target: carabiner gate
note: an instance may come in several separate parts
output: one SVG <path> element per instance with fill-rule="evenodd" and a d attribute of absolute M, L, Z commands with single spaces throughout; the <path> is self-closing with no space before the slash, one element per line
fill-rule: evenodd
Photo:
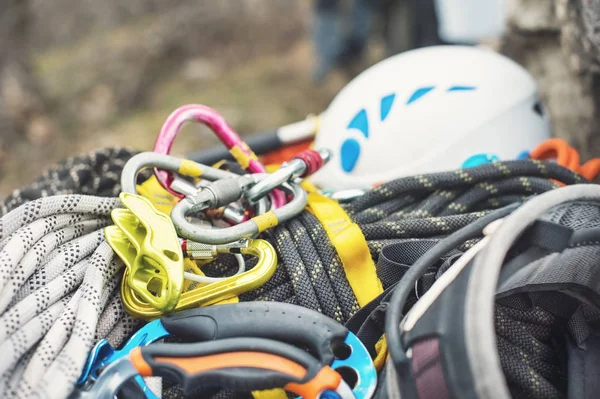
<path fill-rule="evenodd" d="M 211 182 L 226 180 L 235 180 L 242 185 L 239 190 L 244 189 L 249 185 L 254 184 L 267 175 L 265 174 L 253 174 L 241 176 L 234 173 L 204 165 L 195 162 L 166 155 L 150 152 L 144 152 L 134 156 L 126 163 L 121 176 L 122 191 L 134 194 L 137 194 L 136 182 L 136 176 L 141 170 L 152 167 L 179 173 L 185 176 L 199 178 Z M 219 211 L 225 218 L 235 223 L 246 221 L 248 217 L 236 207 L 231 207 L 233 200 L 225 202 L 225 208 Z M 204 188 L 198 188 L 181 179 L 175 179 L 179 184 L 180 189 L 189 195 L 194 194 L 198 194 Z M 263 198 L 258 203 L 255 209 L 257 214 L 265 213 L 269 207 L 267 199 Z M 231 182 L 223 184 L 231 184 Z"/>

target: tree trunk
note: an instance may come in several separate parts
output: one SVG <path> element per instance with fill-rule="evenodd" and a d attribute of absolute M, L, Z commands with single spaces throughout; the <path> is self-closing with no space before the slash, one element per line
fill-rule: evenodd
<path fill-rule="evenodd" d="M 597 77 L 600 70 L 600 35 L 594 31 L 600 26 L 600 0 L 510 0 L 509 5 L 509 27 L 502 44 L 502 52 L 514 59 L 530 71 L 537 80 L 542 98 L 551 116 L 555 136 L 562 138 L 578 149 L 584 159 L 600 155 L 600 139 L 598 124 L 600 120 L 600 82 Z"/>

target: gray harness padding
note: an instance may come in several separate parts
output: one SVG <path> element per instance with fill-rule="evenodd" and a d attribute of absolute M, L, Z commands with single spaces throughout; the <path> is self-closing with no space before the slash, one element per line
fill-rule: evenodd
<path fill-rule="evenodd" d="M 487 244 L 448 287 L 442 292 L 413 328 L 403 334 L 403 347 L 410 349 L 416 396 L 422 399 L 443 397 L 486 398 L 531 397 L 539 398 L 560 397 L 597 397 L 598 384 L 600 341 L 594 328 L 600 319 L 600 186 L 582 185 L 563 188 L 535 196 L 506 218 Z M 386 384 L 379 389 L 378 398 L 396 396 L 402 384 L 390 369 L 389 361 L 384 375 Z"/>
<path fill-rule="evenodd" d="M 479 397 L 493 399 L 510 398 L 509 392 L 502 371 L 496 347 L 494 325 L 494 306 L 495 298 L 493 294 L 496 290 L 499 275 L 506 255 L 515 241 L 525 229 L 555 206 L 572 201 L 591 201 L 600 202 L 600 185 L 574 185 L 547 192 L 536 197 L 527 202 L 508 217 L 504 221 L 493 235 L 490 242 L 475 259 L 467 292 L 465 314 L 465 331 L 467 339 L 467 350 Z"/>

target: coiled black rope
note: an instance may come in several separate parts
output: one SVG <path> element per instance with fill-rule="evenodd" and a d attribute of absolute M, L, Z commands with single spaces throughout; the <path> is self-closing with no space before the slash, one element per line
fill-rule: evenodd
<path fill-rule="evenodd" d="M 24 203 L 40 198 L 53 195 L 74 194 L 91 195 L 103 197 L 118 197 L 120 190 L 120 177 L 121 171 L 128 159 L 135 155 L 137 151 L 125 148 L 105 148 L 82 155 L 69 158 L 46 170 L 32 183 L 14 191 L 0 203 L 0 216 L 4 215 Z"/>
<path fill-rule="evenodd" d="M 584 182 L 584 178 L 564 168 L 551 163 L 525 160 L 501 162 L 468 169 L 420 176 L 401 178 L 379 186 L 347 205 L 345 209 L 360 227 L 368 243 L 372 257 L 376 263 L 381 249 L 388 244 L 408 239 L 443 237 L 473 222 L 493 210 L 505 206 L 508 197 L 512 202 L 559 187 L 560 183 L 569 185 Z M 306 211 L 292 221 L 274 229 L 272 239 L 280 257 L 280 265 L 271 281 L 258 290 L 242 296 L 241 300 L 262 300 L 287 301 L 318 310 L 343 323 L 358 310 L 358 305 L 341 267 L 341 260 L 328 240 L 325 231 L 315 216 Z M 334 291 L 338 303 L 352 303 L 350 307 L 333 307 L 318 298 L 331 298 L 330 288 Z"/>

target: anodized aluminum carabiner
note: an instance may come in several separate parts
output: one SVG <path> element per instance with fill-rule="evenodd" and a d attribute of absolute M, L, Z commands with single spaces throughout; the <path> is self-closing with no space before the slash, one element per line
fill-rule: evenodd
<path fill-rule="evenodd" d="M 122 191 L 137 194 L 136 189 L 136 176 L 141 170 L 152 167 L 178 173 L 185 176 L 205 179 L 211 181 L 240 177 L 237 174 L 227 171 L 196 163 L 192 161 L 171 156 L 152 152 L 143 152 L 134 156 L 127 161 L 123 169 L 121 176 L 121 183 Z"/>
<path fill-rule="evenodd" d="M 317 151 L 308 149 L 298 154 L 288 162 L 283 164 L 281 168 L 271 173 L 266 177 L 252 187 L 246 192 L 245 196 L 251 203 L 255 203 L 270 192 L 284 183 L 298 177 L 306 177 L 318 171 L 322 166 L 328 162 L 331 156 L 331 152 L 327 150 L 323 150 Z"/>
<path fill-rule="evenodd" d="M 182 293 L 176 306 L 173 310 L 175 312 L 191 308 L 210 305 L 220 301 L 260 287 L 268 281 L 275 271 L 277 263 L 277 255 L 271 244 L 263 240 L 252 239 L 233 244 L 219 246 L 221 253 L 239 253 L 245 255 L 250 255 L 258 258 L 257 264 L 251 269 L 244 272 L 207 285 L 203 285 Z M 135 292 L 124 282 L 121 286 L 121 295 L 124 307 L 129 314 L 140 319 L 151 320 L 162 316 L 166 313 L 160 311 L 137 296 Z M 127 270 L 124 271 L 123 281 L 127 281 Z"/>
<path fill-rule="evenodd" d="M 154 152 L 162 154 L 169 154 L 175 138 L 184 124 L 188 121 L 192 121 L 203 124 L 211 129 L 223 143 L 241 167 L 251 173 L 266 173 L 266 168 L 258 160 L 255 154 L 218 112 L 206 106 L 197 104 L 189 104 L 178 108 L 169 115 L 163 125 L 155 143 Z M 155 175 L 162 186 L 174 195 L 183 199 L 183 195 L 172 190 L 171 186 L 173 175 L 155 168 Z M 272 206 L 276 208 L 285 204 L 285 198 L 282 193 L 276 190 L 271 194 Z"/>
<path fill-rule="evenodd" d="M 179 173 L 185 176 L 199 178 L 211 182 L 223 180 L 241 179 L 236 181 L 243 184 L 242 189 L 259 181 L 268 174 L 253 174 L 241 176 L 231 172 L 196 163 L 195 162 L 167 155 L 160 154 L 152 152 L 144 152 L 134 156 L 126 163 L 121 175 L 121 181 L 122 191 L 137 195 L 136 176 L 142 170 L 148 168 L 158 168 Z M 256 206 L 256 214 L 262 214 L 268 211 L 268 201 L 264 197 Z M 183 185 L 188 194 L 197 193 L 203 188 L 197 188 L 190 184 L 189 187 Z M 225 204 L 229 206 L 229 202 Z"/>

